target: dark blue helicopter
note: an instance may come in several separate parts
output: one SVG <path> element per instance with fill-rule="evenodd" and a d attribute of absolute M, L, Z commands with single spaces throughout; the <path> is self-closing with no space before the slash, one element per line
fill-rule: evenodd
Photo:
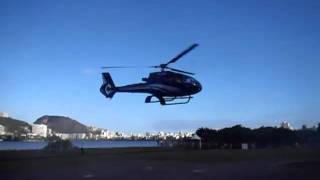
<path fill-rule="evenodd" d="M 112 98 L 116 92 L 144 93 L 152 94 L 146 97 L 145 102 L 148 103 L 155 103 L 160 102 L 161 105 L 166 105 L 185 104 L 189 102 L 193 95 L 201 91 L 202 87 L 200 83 L 194 78 L 187 75 L 194 75 L 194 73 L 184 71 L 168 67 L 168 65 L 175 62 L 183 56 L 199 45 L 197 44 L 193 44 L 188 48 L 183 51 L 175 57 L 165 64 L 161 64 L 157 66 L 149 66 L 149 68 L 160 68 L 160 72 L 154 72 L 150 73 L 148 78 L 142 78 L 143 83 L 139 83 L 122 86 L 115 86 L 110 74 L 107 72 L 102 73 L 103 83 L 99 91 L 107 98 Z M 130 66 L 125 67 L 117 66 L 110 66 L 108 67 L 102 67 L 103 69 L 114 68 L 135 68 Z M 183 99 L 187 101 L 181 102 L 170 102 L 177 99 Z M 153 96 L 157 100 L 152 100 Z"/>

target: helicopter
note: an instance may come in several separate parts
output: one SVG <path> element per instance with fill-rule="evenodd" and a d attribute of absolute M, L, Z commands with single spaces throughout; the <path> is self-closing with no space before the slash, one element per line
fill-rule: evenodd
<path fill-rule="evenodd" d="M 100 88 L 100 92 L 107 98 L 112 98 L 114 94 L 119 92 L 140 93 L 144 93 L 151 94 L 145 98 L 145 103 L 159 103 L 162 105 L 171 105 L 184 104 L 189 103 L 193 95 L 201 91 L 202 87 L 199 81 L 190 76 L 195 74 L 193 73 L 169 67 L 168 65 L 176 62 L 182 57 L 198 46 L 198 44 L 192 44 L 191 46 L 184 50 L 169 61 L 167 63 L 154 66 L 147 66 L 147 68 L 158 68 L 161 70 L 156 72 L 151 72 L 147 78 L 141 78 L 144 82 L 122 86 L 115 86 L 113 81 L 109 72 L 103 72 L 102 77 L 103 83 Z M 101 69 L 122 68 L 137 68 L 132 66 L 105 66 Z M 174 100 L 183 100 L 183 102 L 177 102 Z"/>

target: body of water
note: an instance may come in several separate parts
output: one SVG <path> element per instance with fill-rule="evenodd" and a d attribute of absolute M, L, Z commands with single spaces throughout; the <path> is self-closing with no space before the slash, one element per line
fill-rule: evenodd
<path fill-rule="evenodd" d="M 89 148 L 109 148 L 140 147 L 157 147 L 158 145 L 156 141 L 127 141 L 123 140 L 119 141 L 97 140 L 74 140 L 73 139 L 72 144 L 78 147 Z M 44 148 L 48 143 L 47 141 L 1 141 L 0 144 L 0 150 L 35 150 Z"/>

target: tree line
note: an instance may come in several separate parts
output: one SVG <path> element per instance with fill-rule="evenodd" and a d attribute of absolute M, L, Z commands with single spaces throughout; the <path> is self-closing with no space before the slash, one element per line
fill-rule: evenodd
<path fill-rule="evenodd" d="M 248 128 L 241 125 L 236 125 L 232 127 L 225 128 L 218 130 L 207 128 L 199 128 L 195 133 L 201 138 L 202 144 L 202 148 L 208 149 L 213 148 L 241 148 L 242 143 L 246 143 L 252 148 L 266 148 L 271 147 L 292 146 L 296 147 L 303 146 L 320 146 L 320 122 L 317 128 L 308 128 L 304 125 L 301 129 L 294 130 L 278 127 L 265 127 L 263 126 L 259 128 L 253 129 Z"/>

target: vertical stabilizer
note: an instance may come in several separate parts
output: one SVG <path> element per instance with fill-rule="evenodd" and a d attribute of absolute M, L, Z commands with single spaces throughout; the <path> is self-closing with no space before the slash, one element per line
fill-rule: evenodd
<path fill-rule="evenodd" d="M 103 84 L 102 85 L 100 89 L 100 92 L 108 98 L 112 98 L 113 96 L 116 92 L 116 88 L 110 74 L 108 73 L 102 73 Z"/>

